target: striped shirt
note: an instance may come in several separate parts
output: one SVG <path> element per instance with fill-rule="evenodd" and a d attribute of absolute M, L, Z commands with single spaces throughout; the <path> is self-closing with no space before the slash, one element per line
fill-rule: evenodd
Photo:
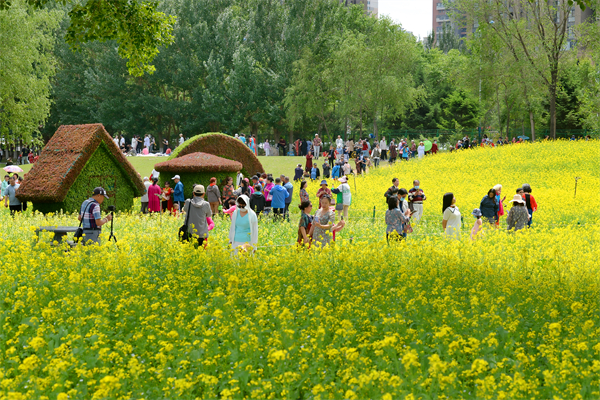
<path fill-rule="evenodd" d="M 94 198 L 89 198 L 83 202 L 81 207 L 80 214 L 82 217 L 82 225 L 83 229 L 97 229 L 96 220 L 101 219 L 100 206 L 98 202 Z"/>

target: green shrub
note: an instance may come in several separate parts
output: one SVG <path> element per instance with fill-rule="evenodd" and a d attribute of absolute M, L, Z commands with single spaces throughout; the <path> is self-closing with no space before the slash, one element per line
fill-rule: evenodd
<path fill-rule="evenodd" d="M 194 136 L 186 141 L 175 149 L 169 158 L 170 159 L 197 152 L 202 152 L 211 154 L 231 160 L 239 161 L 243 166 L 242 173 L 246 176 L 251 176 L 258 172 L 265 172 L 263 167 L 259 160 L 249 148 L 240 141 L 230 136 L 220 133 L 207 133 Z"/>

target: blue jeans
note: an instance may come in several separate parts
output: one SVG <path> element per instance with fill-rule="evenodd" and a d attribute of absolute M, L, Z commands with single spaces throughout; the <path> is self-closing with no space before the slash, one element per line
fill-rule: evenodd
<path fill-rule="evenodd" d="M 533 210 L 528 208 L 528 212 L 531 217 L 528 221 L 528 227 L 530 227 L 532 223 L 532 218 Z"/>

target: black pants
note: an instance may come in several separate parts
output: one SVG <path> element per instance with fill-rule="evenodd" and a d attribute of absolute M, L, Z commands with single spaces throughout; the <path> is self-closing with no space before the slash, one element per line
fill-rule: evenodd
<path fill-rule="evenodd" d="M 143 214 L 147 214 L 148 212 L 148 206 L 149 202 L 141 202 L 141 211 Z"/>
<path fill-rule="evenodd" d="M 11 216 L 14 216 L 16 212 L 22 212 L 23 210 L 23 205 L 21 204 L 19 205 L 9 206 L 9 208 Z"/>
<path fill-rule="evenodd" d="M 285 214 L 285 208 L 272 208 L 274 219 L 277 220 L 283 219 L 283 218 Z"/>
<path fill-rule="evenodd" d="M 329 158 L 329 164 L 332 169 L 333 169 L 335 161 L 335 158 Z"/>
<path fill-rule="evenodd" d="M 387 158 L 387 150 L 381 150 L 381 160 L 386 160 Z"/>
<path fill-rule="evenodd" d="M 286 155 L 285 150 L 285 146 L 281 144 L 278 144 L 278 148 L 280 152 L 281 151 L 282 154 L 280 154 L 284 156 Z"/>

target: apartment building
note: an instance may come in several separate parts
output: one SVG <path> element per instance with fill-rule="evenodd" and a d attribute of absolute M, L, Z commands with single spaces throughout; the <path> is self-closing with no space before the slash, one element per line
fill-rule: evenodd
<path fill-rule="evenodd" d="M 345 4 L 346 6 L 351 5 L 358 5 L 362 4 L 367 14 L 373 16 L 377 18 L 378 16 L 378 0 L 340 0 L 340 2 Z"/>
<path fill-rule="evenodd" d="M 433 8 L 432 31 L 438 35 L 442 33 L 445 25 L 449 25 L 454 32 L 460 37 L 462 38 L 466 36 L 467 32 L 466 28 L 462 28 L 452 21 L 450 17 L 450 7 L 451 1 L 437 0 L 432 0 Z M 568 49 L 572 48 L 575 44 L 576 40 L 574 29 L 575 26 L 584 22 L 594 15 L 594 9 L 589 7 L 583 10 L 576 4 L 574 4 L 569 15 L 567 24 L 569 33 L 568 40 L 566 47 Z M 598 18 L 598 23 L 600 23 L 600 18 Z M 477 25 L 472 28 L 476 29 Z"/>

